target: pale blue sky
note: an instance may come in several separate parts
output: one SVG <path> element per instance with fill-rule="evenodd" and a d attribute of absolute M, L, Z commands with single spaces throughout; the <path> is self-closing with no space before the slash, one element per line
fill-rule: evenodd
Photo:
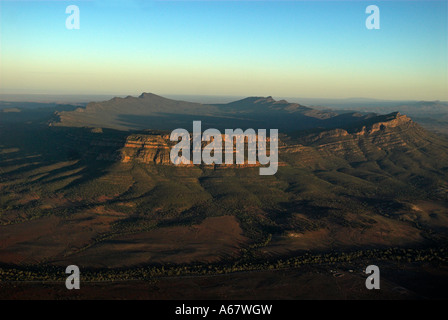
<path fill-rule="evenodd" d="M 448 100 L 447 1 L 244 1 L 1 1 L 0 60 L 0 92 L 11 93 L 91 94 L 95 93 L 138 94 L 144 91 L 161 94 L 252 95 L 295 96 L 329 98 L 366 97 L 388 99 L 431 99 Z M 65 8 L 73 3 L 79 6 L 81 29 L 67 31 Z M 369 30 L 365 28 L 366 8 L 371 3 L 380 8 L 380 30 Z"/>

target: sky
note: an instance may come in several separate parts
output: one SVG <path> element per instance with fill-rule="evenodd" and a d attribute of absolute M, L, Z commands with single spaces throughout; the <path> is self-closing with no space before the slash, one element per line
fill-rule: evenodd
<path fill-rule="evenodd" d="M 108 0 L 60 1 L 0 0 L 0 93 L 17 94 L 98 94 L 137 95 L 144 91 L 161 94 L 258 96 L 328 98 L 342 98 L 359 97 L 383 99 L 428 100 L 448 100 L 448 1 L 182 1 L 135 1 Z M 366 29 L 366 20 L 370 14 L 365 13 L 367 5 L 376 5 L 380 11 L 380 29 Z M 68 5 L 77 5 L 80 13 L 80 29 L 66 29 L 66 19 L 70 16 L 65 12 Z"/>

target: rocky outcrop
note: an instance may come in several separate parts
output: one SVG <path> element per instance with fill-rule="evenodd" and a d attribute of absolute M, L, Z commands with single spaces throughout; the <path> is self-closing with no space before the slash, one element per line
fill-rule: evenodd
<path fill-rule="evenodd" d="M 156 135 L 158 134 L 134 134 L 127 138 L 124 146 L 120 152 L 121 155 L 120 160 L 125 163 L 134 161 L 137 162 L 149 164 L 163 164 L 167 165 L 171 164 L 170 159 L 170 150 L 172 146 L 172 143 L 169 139 L 169 135 L 162 134 Z"/>
<path fill-rule="evenodd" d="M 124 163 L 135 162 L 148 164 L 171 165 L 170 154 L 171 149 L 177 142 L 170 141 L 170 134 L 152 133 L 144 134 L 133 134 L 127 137 L 124 147 L 120 151 L 120 161 Z M 217 165 L 212 165 L 216 168 L 245 167 L 256 167 L 261 165 L 257 162 L 256 164 L 247 164 L 247 153 L 248 149 L 251 150 L 247 137 L 244 137 L 245 145 L 245 163 L 229 165 L 225 164 Z M 226 137 L 223 133 L 221 136 L 222 142 L 222 147 L 221 151 L 223 155 L 223 162 L 225 157 L 225 147 Z M 238 151 L 234 142 L 233 147 L 233 153 L 236 155 Z M 202 148 L 203 148 L 211 142 L 202 142 Z M 269 136 L 266 143 L 268 147 L 270 142 Z M 269 155 L 269 147 L 266 153 Z M 190 155 L 190 159 L 192 159 L 192 155 Z M 185 164 L 181 164 L 181 166 L 185 166 Z"/>
<path fill-rule="evenodd" d="M 409 152 L 416 149 L 420 149 L 425 147 L 430 139 L 427 138 L 429 133 L 414 122 L 408 117 L 397 112 L 391 114 L 382 116 L 378 116 L 348 128 L 340 129 L 324 130 L 314 133 L 303 133 L 291 141 L 292 143 L 280 150 L 280 157 L 285 154 L 293 154 L 295 158 L 304 160 L 299 164 L 316 166 L 320 163 L 324 163 L 327 168 L 330 162 L 336 162 L 340 159 L 350 162 L 362 162 L 367 160 L 378 159 L 388 153 L 397 151 L 402 152 Z"/>
<path fill-rule="evenodd" d="M 405 152 L 415 149 L 422 148 L 428 143 L 426 137 L 428 133 L 408 117 L 397 113 L 375 117 L 348 128 L 338 128 L 311 133 L 304 133 L 298 136 L 292 136 L 282 135 L 279 140 L 279 166 L 287 164 L 317 168 L 333 166 L 337 167 L 341 163 L 355 163 L 380 158 L 386 154 L 394 151 Z M 127 137 L 123 147 L 119 151 L 118 159 L 124 163 L 134 162 L 159 165 L 173 165 L 170 160 L 170 150 L 177 142 L 170 141 L 168 132 L 153 132 L 149 131 L 138 134 L 132 134 Z M 214 169 L 259 166 L 259 163 L 253 164 L 247 164 L 247 152 L 248 144 L 246 138 L 245 165 L 214 165 Z M 226 137 L 222 134 L 223 158 Z M 202 142 L 203 149 L 209 142 Z M 237 153 L 234 143 L 233 153 Z"/>
<path fill-rule="evenodd" d="M 410 127 L 414 127 L 415 123 L 411 119 L 405 115 L 402 115 L 398 112 L 396 112 L 385 116 L 379 117 L 378 116 L 379 120 L 385 119 L 383 121 L 379 121 L 374 123 L 370 125 L 366 125 L 362 126 L 360 130 L 354 133 L 357 135 L 370 135 L 380 131 L 387 131 L 394 128 L 401 127 L 401 129 L 409 129 Z"/>

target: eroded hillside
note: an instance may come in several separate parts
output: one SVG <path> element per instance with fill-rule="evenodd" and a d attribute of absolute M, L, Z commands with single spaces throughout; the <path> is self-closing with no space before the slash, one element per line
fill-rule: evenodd
<path fill-rule="evenodd" d="M 168 132 L 155 130 L 130 133 L 99 128 L 19 127 L 2 127 L 0 154 L 1 189 L 0 206 L 0 262 L 16 264 L 58 264 L 77 263 L 82 266 L 110 267 L 129 266 L 161 262 L 203 262 L 274 257 L 312 251 L 351 250 L 359 248 L 410 247 L 445 243 L 448 237 L 447 194 L 448 147 L 445 140 L 427 132 L 405 115 L 395 114 L 364 119 L 352 125 L 333 129 L 321 129 L 280 135 L 279 155 L 282 165 L 274 176 L 259 176 L 258 168 L 246 167 L 175 166 L 169 162 Z"/>

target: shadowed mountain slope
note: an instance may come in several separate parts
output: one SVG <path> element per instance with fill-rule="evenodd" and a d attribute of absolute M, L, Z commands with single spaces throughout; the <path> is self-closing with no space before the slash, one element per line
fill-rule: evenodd
<path fill-rule="evenodd" d="M 201 120 L 203 128 L 210 127 L 221 129 L 230 128 L 276 128 L 282 131 L 291 131 L 319 127 L 328 128 L 359 121 L 370 117 L 356 112 L 340 115 L 336 113 L 317 110 L 283 100 L 277 101 L 270 97 L 251 97 L 230 103 L 213 105 L 194 103 L 169 99 L 148 93 L 144 93 L 137 98 L 129 96 L 125 98 L 114 98 L 108 101 L 90 103 L 84 108 L 79 108 L 74 111 L 64 111 L 55 113 L 57 119 L 51 123 L 55 126 L 78 127 L 102 127 L 123 130 L 155 129 L 166 130 L 172 130 L 176 128 L 191 128 L 193 120 Z"/>

